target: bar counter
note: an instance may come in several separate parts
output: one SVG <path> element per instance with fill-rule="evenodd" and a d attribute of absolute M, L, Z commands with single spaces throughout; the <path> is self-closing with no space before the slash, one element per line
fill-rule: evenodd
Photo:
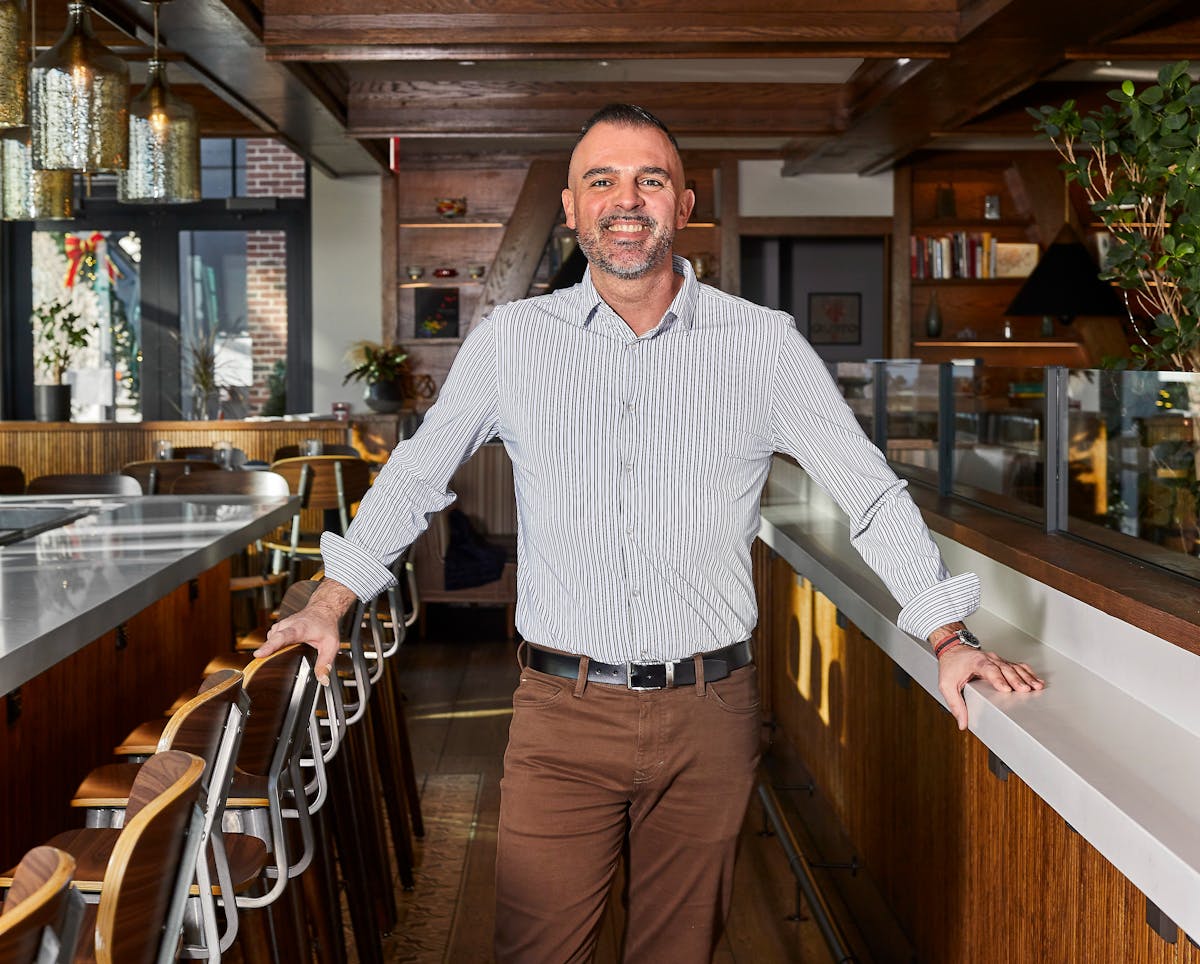
<path fill-rule="evenodd" d="M 134 498 L 28 497 L 0 500 L 3 505 L 85 507 L 91 510 L 87 516 L 0 549 L 0 693 L 8 693 L 82 648 L 104 633 L 291 518 L 299 499 L 202 496 L 194 497 L 157 496 Z"/>
<path fill-rule="evenodd" d="M 0 498 L 0 508 L 45 505 L 91 509 L 87 516 L 0 547 L 0 691 L 4 722 L 0 727 L 0 866 L 12 867 L 29 848 L 80 822 L 68 804 L 75 786 L 93 767 L 110 761 L 112 748 L 135 726 L 160 714 L 180 692 L 197 687 L 207 661 L 233 646 L 229 557 L 291 518 L 299 499 L 214 496 L 82 497 Z"/>
<path fill-rule="evenodd" d="M 1124 959 L 1148 939 L 1165 950 L 1178 925 L 1193 938 L 1200 936 L 1200 735 L 1200 656 L 948 538 L 934 533 L 951 572 L 976 571 L 983 581 L 983 607 L 968 622 L 987 648 L 1031 665 L 1048 683 L 1044 692 L 1003 694 L 978 681 L 965 689 L 972 733 L 982 745 L 954 731 L 937 688 L 937 664 L 928 647 L 895 627 L 898 605 L 850 545 L 846 518 L 798 467 L 777 457 L 765 495 L 760 538 L 778 557 L 764 553 L 759 562 L 760 589 L 774 613 L 763 612 L 761 645 L 773 656 L 774 714 L 794 739 L 800 757 L 826 793 L 884 891 L 912 894 L 895 907 L 922 960 L 973 960 L 996 935 L 978 914 L 1015 923 L 1012 913 L 1024 916 L 1021 943 L 1040 961 L 1091 944 L 1095 960 Z M 960 919 L 961 933 L 936 935 L 931 906 L 940 919 Z M 908 839 L 873 831 L 872 826 L 903 827 Z M 1162 940 L 1146 927 L 1148 918 L 1162 922 Z M 1064 933 L 1054 922 L 1081 920 Z M 821 625 L 820 604 L 830 611 Z"/>

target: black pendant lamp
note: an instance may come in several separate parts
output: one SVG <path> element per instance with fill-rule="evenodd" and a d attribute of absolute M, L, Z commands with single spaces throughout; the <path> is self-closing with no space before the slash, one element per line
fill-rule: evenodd
<path fill-rule="evenodd" d="M 1004 313 L 1008 316 L 1040 316 L 1069 324 L 1076 316 L 1126 316 L 1125 307 L 1111 285 L 1099 278 L 1099 270 L 1090 253 L 1069 224 L 1064 224 Z"/>

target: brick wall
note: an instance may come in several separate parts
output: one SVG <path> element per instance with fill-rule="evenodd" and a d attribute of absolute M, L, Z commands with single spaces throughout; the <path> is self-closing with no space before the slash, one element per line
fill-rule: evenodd
<path fill-rule="evenodd" d="M 249 413 L 257 414 L 268 397 L 268 377 L 277 359 L 287 359 L 286 235 L 280 231 L 254 231 L 247 234 L 247 320 L 252 343 L 253 384 L 248 395 Z M 251 139 L 246 142 L 246 194 L 250 196 L 305 197 L 305 162 L 285 146 L 269 139 Z"/>

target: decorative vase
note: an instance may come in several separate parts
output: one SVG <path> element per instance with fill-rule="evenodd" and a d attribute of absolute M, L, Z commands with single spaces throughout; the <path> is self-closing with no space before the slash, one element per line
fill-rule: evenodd
<path fill-rule="evenodd" d="M 936 291 L 932 291 L 931 298 L 924 319 L 926 335 L 931 338 L 937 338 L 941 336 L 942 330 L 942 319 Z"/>
<path fill-rule="evenodd" d="M 35 420 L 43 422 L 66 422 L 71 420 L 71 386 L 66 384 L 50 385 L 39 384 L 34 386 L 34 408 Z"/>
<path fill-rule="evenodd" d="M 391 382 L 375 382 L 368 385 L 364 393 L 365 404 L 373 411 L 388 414 L 396 413 L 404 409 L 405 397 L 402 384 L 396 381 Z"/>

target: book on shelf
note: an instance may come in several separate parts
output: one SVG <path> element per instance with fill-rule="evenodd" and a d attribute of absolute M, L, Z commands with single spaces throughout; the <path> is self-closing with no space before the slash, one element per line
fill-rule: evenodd
<path fill-rule="evenodd" d="M 990 231 L 977 232 L 957 232 L 941 235 L 913 235 L 910 239 L 910 261 L 911 277 L 916 280 L 985 279 L 996 277 L 996 255 L 998 245 Z"/>

